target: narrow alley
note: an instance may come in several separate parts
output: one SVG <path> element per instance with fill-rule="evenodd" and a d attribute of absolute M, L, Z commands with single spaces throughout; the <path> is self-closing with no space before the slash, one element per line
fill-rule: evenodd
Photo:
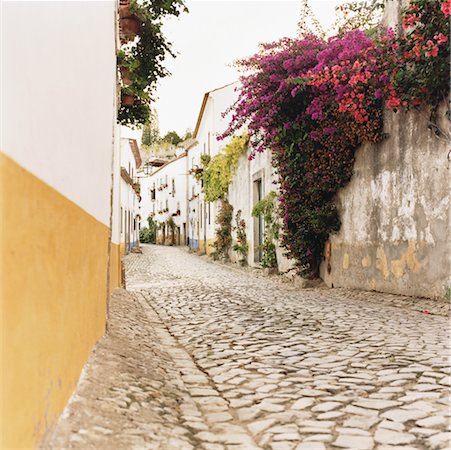
<path fill-rule="evenodd" d="M 300 290 L 271 278 L 258 277 L 252 272 L 229 268 L 190 254 L 180 248 L 143 245 L 143 254 L 131 254 L 125 257 L 127 290 L 116 290 L 110 302 L 108 333 L 97 344 L 82 375 L 79 385 L 52 435 L 47 437 L 44 448 L 147 449 L 219 449 L 321 450 L 326 448 L 379 449 L 436 449 L 448 447 L 451 434 L 449 430 L 451 373 L 447 317 L 449 304 L 374 293 L 321 288 Z"/>

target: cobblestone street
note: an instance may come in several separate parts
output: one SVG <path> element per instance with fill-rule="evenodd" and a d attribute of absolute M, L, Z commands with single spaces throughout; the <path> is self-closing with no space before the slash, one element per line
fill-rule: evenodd
<path fill-rule="evenodd" d="M 127 291 L 116 291 L 110 306 L 109 332 L 98 344 L 89 361 L 75 395 L 44 447 L 49 449 L 64 448 L 196 449 L 213 450 L 228 449 L 315 450 L 344 448 L 359 449 L 432 449 L 451 448 L 449 392 L 451 381 L 448 305 L 427 300 L 322 288 L 298 290 L 291 284 L 256 276 L 252 272 L 224 267 L 174 247 L 143 246 L 143 253 L 126 256 Z"/>

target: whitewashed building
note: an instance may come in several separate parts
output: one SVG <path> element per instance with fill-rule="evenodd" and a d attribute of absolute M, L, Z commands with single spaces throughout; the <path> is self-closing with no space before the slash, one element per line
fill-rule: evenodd
<path fill-rule="evenodd" d="M 140 185 L 138 177 L 138 171 L 141 166 L 142 162 L 138 145 L 136 140 L 127 128 L 121 127 L 120 152 L 120 234 L 121 254 L 127 253 L 139 243 L 140 213 L 140 203 L 141 199 L 140 192 Z"/>
<path fill-rule="evenodd" d="M 249 160 L 249 152 L 240 157 L 238 168 L 229 186 L 228 197 L 229 202 L 234 207 L 232 226 L 236 226 L 236 214 L 240 209 L 241 213 L 241 219 L 245 221 L 246 225 L 246 233 L 248 248 L 247 263 L 251 266 L 259 266 L 262 258 L 261 246 L 264 239 L 264 224 L 263 220 L 252 216 L 252 210 L 256 204 L 272 191 L 278 192 L 277 177 L 272 162 L 271 152 L 269 150 L 262 153 L 257 153 L 252 160 Z M 293 267 L 292 262 L 285 257 L 283 249 L 276 243 L 276 248 L 278 271 L 285 272 Z M 230 255 L 231 260 L 236 262 L 240 259 L 237 253 L 231 250 Z M 236 243 L 236 231 L 232 230 L 233 243 Z"/>
<path fill-rule="evenodd" d="M 218 153 L 221 147 L 226 145 L 228 139 L 219 142 L 216 138 L 225 131 L 230 120 L 230 114 L 223 117 L 223 113 L 234 103 L 237 95 L 235 90 L 239 83 L 236 82 L 205 93 L 199 113 L 193 136 L 196 143 L 187 151 L 188 165 L 188 243 L 191 249 L 210 254 L 213 250 L 213 245 L 215 238 L 215 222 L 217 202 L 206 202 L 202 191 L 202 182 L 196 180 L 192 172 L 201 167 L 201 155 L 206 154 L 212 157 Z"/>
<path fill-rule="evenodd" d="M 11 2 L 1 2 L 0 25 L 0 85 L 1 97 L 0 206 L 3 219 L 0 234 L 0 243 L 4 263 L 0 269 L 0 295 L 4 320 L 0 317 L 3 340 L 0 349 L 0 391 L 1 402 L 0 425 L 0 448 L 39 448 L 43 437 L 54 424 L 77 385 L 80 373 L 95 343 L 105 332 L 107 304 L 110 291 L 121 283 L 118 268 L 110 264 L 112 252 L 111 226 L 112 220 L 111 198 L 114 157 L 119 134 L 116 124 L 117 100 L 117 79 L 116 56 L 118 41 L 117 2 Z"/>
<path fill-rule="evenodd" d="M 202 167 L 201 160 L 201 155 L 206 154 L 213 158 L 229 142 L 230 138 L 218 142 L 217 137 L 225 131 L 230 121 L 230 114 L 223 116 L 224 112 L 233 104 L 237 97 L 236 88 L 240 85 L 236 82 L 218 89 L 205 93 L 193 137 L 198 142 L 187 152 L 188 164 L 188 217 L 189 229 L 188 242 L 191 249 L 202 253 L 211 254 L 214 249 L 214 244 L 217 225 L 216 218 L 220 205 L 218 201 L 209 203 L 205 201 L 201 181 L 196 180 L 194 173 Z M 248 248 L 247 263 L 252 266 L 259 266 L 262 258 L 261 247 L 264 237 L 264 224 L 261 219 L 252 217 L 252 210 L 256 203 L 261 200 L 271 191 L 277 191 L 276 177 L 271 159 L 271 154 L 268 150 L 249 161 L 249 152 L 240 157 L 238 168 L 229 187 L 228 200 L 233 207 L 233 227 L 236 227 L 235 214 L 241 209 L 241 219 L 245 221 Z M 276 244 L 278 267 L 280 271 L 285 271 L 291 268 L 292 264 L 283 256 L 283 250 Z M 237 261 L 241 258 L 235 251 L 230 250 L 229 254 L 232 261 Z M 233 243 L 236 243 L 236 231 L 232 230 Z"/>
<path fill-rule="evenodd" d="M 148 216 L 152 217 L 158 225 L 157 235 L 156 239 L 158 244 L 172 245 L 186 245 L 187 241 L 187 201 L 186 197 L 187 193 L 187 165 L 186 152 L 184 147 L 179 147 L 175 158 L 153 171 L 151 175 L 142 179 L 141 183 L 146 213 L 148 210 Z"/>

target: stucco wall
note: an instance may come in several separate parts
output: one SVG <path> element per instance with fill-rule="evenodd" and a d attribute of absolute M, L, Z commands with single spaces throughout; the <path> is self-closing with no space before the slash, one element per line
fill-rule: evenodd
<path fill-rule="evenodd" d="M 166 223 L 171 217 L 177 228 L 180 228 L 180 245 L 185 244 L 186 222 L 186 214 L 187 164 L 186 155 L 183 154 L 160 168 L 148 177 L 143 179 L 142 187 L 144 196 L 142 201 L 146 203 L 145 207 L 150 213 L 154 213 L 153 219 L 160 225 Z M 169 240 L 164 238 L 163 229 L 159 229 L 157 235 L 157 243 L 169 242 Z M 155 200 L 151 200 L 150 195 L 150 190 L 155 184 Z M 169 228 L 165 227 L 165 236 L 169 238 Z M 159 187 L 166 184 L 166 180 L 168 185 L 159 191 Z M 165 209 L 167 205 L 169 211 L 165 212 L 160 212 Z M 176 228 L 175 235 L 179 234 Z M 172 191 L 175 187 L 175 192 Z"/>
<path fill-rule="evenodd" d="M 450 190 L 451 184 L 449 142 L 438 138 L 427 127 L 427 114 L 386 112 L 386 132 L 391 136 L 379 145 L 368 145 L 358 149 L 353 178 L 347 187 L 340 191 L 337 197 L 342 224 L 339 233 L 330 239 L 331 245 L 330 257 L 322 265 L 321 275 L 328 285 L 396 293 L 417 296 L 434 297 L 444 295 L 445 286 L 451 286 L 451 223 Z M 445 105 L 440 110 L 441 126 L 449 132 L 449 122 L 443 116 L 446 110 Z"/>
<path fill-rule="evenodd" d="M 0 262 L 1 341 L 0 356 L 0 448 L 35 448 L 61 412 L 77 383 L 80 372 L 93 346 L 105 331 L 108 284 L 108 254 L 110 230 L 113 143 L 116 125 L 116 21 L 115 2 L 1 2 L 1 88 L 0 209 L 4 219 L 0 227 L 0 244 L 2 251 Z"/>

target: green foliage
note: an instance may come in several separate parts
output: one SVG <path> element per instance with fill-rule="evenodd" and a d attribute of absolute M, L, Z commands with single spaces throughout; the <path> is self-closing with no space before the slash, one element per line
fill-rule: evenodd
<path fill-rule="evenodd" d="M 185 141 L 192 138 L 193 137 L 193 133 L 191 129 L 187 129 L 183 137 L 182 136 L 182 141 Z"/>
<path fill-rule="evenodd" d="M 158 117 L 157 113 L 155 109 L 150 109 L 150 115 L 149 120 L 145 123 L 143 127 L 142 138 L 141 142 L 143 146 L 149 147 L 156 143 L 160 140 L 159 130 Z"/>
<path fill-rule="evenodd" d="M 275 242 L 279 237 L 279 230 L 280 226 L 278 222 L 279 219 L 277 213 L 278 208 L 276 203 L 277 199 L 277 195 L 274 191 L 270 191 L 264 199 L 260 200 L 254 207 L 252 211 L 252 216 L 257 218 L 262 217 L 264 221 L 265 230 L 264 231 L 264 238 L 262 246 L 262 257 L 261 266 L 267 268 L 277 268 L 277 260 Z"/>
<path fill-rule="evenodd" d="M 149 216 L 147 220 L 148 222 L 148 227 L 149 228 L 145 227 L 141 229 L 139 234 L 140 242 L 143 243 L 150 243 L 154 244 L 156 241 L 157 224 L 153 219 L 153 218 Z"/>
<path fill-rule="evenodd" d="M 118 114 L 118 123 L 129 126 L 143 125 L 150 119 L 150 104 L 153 99 L 155 89 L 158 80 L 170 74 L 163 64 L 166 54 L 176 57 L 171 49 L 171 45 L 167 40 L 162 31 L 163 19 L 169 16 L 179 16 L 181 12 L 188 11 L 182 0 L 161 0 L 157 2 L 149 0 L 131 0 L 130 7 L 130 12 L 136 16 L 141 22 L 137 37 L 133 43 L 123 46 L 117 56 L 117 64 L 127 70 L 131 84 L 123 89 L 123 95 L 132 95 L 135 99 L 135 103 L 130 106 L 121 104 Z"/>
<path fill-rule="evenodd" d="M 216 229 L 216 238 L 214 244 L 215 251 L 213 255 L 215 258 L 219 258 L 228 259 L 229 257 L 228 253 L 231 247 L 232 241 L 232 237 L 231 233 L 232 229 L 233 207 L 227 200 L 221 198 L 221 204 L 219 213 L 216 219 L 218 226 Z"/>
<path fill-rule="evenodd" d="M 182 143 L 182 139 L 178 134 L 178 133 L 174 131 L 169 131 L 162 139 L 162 141 L 169 143 L 173 145 L 178 145 L 181 141 Z"/>
<path fill-rule="evenodd" d="M 239 136 L 233 136 L 231 140 L 219 153 L 209 160 L 205 159 L 202 161 L 203 165 L 202 177 L 205 197 L 206 201 L 210 202 L 225 198 L 227 194 L 229 186 L 238 167 L 239 158 L 247 151 L 249 143 L 249 137 L 246 132 Z"/>
<path fill-rule="evenodd" d="M 242 265 L 247 264 L 248 246 L 247 242 L 246 229 L 246 225 L 245 221 L 241 217 L 242 211 L 238 210 L 235 216 L 235 220 L 236 224 L 234 228 L 237 236 L 236 243 L 232 246 L 233 250 L 237 252 L 241 257 L 240 261 Z"/>

